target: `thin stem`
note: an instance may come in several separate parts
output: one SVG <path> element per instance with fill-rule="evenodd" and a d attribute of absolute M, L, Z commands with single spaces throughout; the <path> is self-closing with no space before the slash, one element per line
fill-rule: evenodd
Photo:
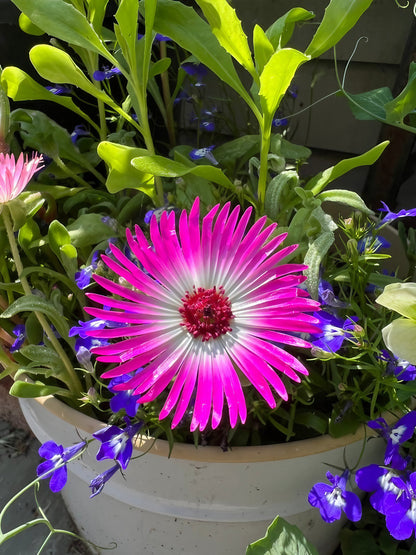
<path fill-rule="evenodd" d="M 268 156 L 270 147 L 271 135 L 271 125 L 267 125 L 267 130 L 264 120 L 260 130 L 261 138 L 260 163 L 258 186 L 258 200 L 260 213 L 263 213 L 264 209 L 265 196 L 266 192 L 268 169 Z"/>
<path fill-rule="evenodd" d="M 66 353 L 57 339 L 50 326 L 45 316 L 41 312 L 33 311 L 42 327 L 50 342 L 61 359 L 64 365 L 66 372 L 66 378 L 65 382 L 72 393 L 77 394 L 82 390 L 82 386 L 70 361 Z M 33 295 L 29 283 L 23 273 L 24 268 L 20 256 L 16 240 L 14 236 L 11 217 L 7 205 L 3 205 L 3 220 L 8 238 L 10 247 L 15 264 L 17 273 L 24 291 L 25 295 Z"/>
<path fill-rule="evenodd" d="M 175 132 L 175 126 L 173 114 L 173 105 L 171 96 L 170 92 L 169 79 L 168 71 L 164 71 L 161 75 L 162 92 L 166 110 L 166 121 L 168 134 L 169 138 L 170 146 L 174 147 L 176 143 Z M 162 59 L 167 57 L 167 53 L 166 44 L 164 41 L 160 41 L 160 58 Z"/>
<path fill-rule="evenodd" d="M 68 167 L 59 156 L 55 156 L 54 160 L 58 167 L 80 185 L 89 189 L 91 188 L 91 185 L 81 177 L 79 176 Z"/>

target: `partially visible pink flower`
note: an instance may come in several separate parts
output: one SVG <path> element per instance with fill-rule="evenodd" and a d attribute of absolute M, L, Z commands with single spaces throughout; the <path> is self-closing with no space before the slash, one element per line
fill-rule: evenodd
<path fill-rule="evenodd" d="M 35 155 L 30 159 L 22 153 L 21 153 L 16 162 L 13 153 L 12 155 L 0 153 L 0 203 L 5 203 L 15 198 L 24 190 L 36 171 L 42 167 L 43 159 L 41 155 Z"/>
<path fill-rule="evenodd" d="M 100 362 L 118 364 L 103 374 L 103 378 L 112 378 L 138 371 L 128 382 L 114 386 L 119 390 L 134 390 L 134 394 L 141 394 L 140 403 L 150 402 L 167 389 L 167 397 L 159 416 L 161 420 L 174 410 L 172 428 L 178 425 L 191 403 L 192 412 L 191 430 L 204 430 L 210 419 L 213 429 L 218 426 L 222 417 L 224 401 L 228 406 L 230 424 L 234 428 L 239 418 L 245 423 L 247 411 L 241 380 L 250 382 L 271 407 L 276 407 L 276 397 L 269 385 L 286 401 L 288 396 L 281 374 L 299 383 L 301 375 L 308 375 L 307 370 L 296 357 L 284 350 L 281 345 L 309 348 L 311 344 L 297 336 L 301 333 L 317 333 L 316 318 L 303 312 L 313 312 L 319 305 L 299 286 L 306 278 L 299 273 L 307 268 L 304 264 L 282 263 L 283 259 L 294 252 L 297 244 L 276 250 L 288 234 L 272 236 L 277 224 L 271 224 L 264 229 L 266 216 L 248 228 L 252 210 L 248 208 L 239 219 L 239 205 L 230 212 L 230 202 L 220 210 L 217 204 L 203 219 L 201 229 L 199 213 L 199 199 L 195 200 L 189 215 L 184 210 L 180 215 L 177 232 L 174 212 L 164 212 L 159 220 L 154 215 L 150 222 L 150 244 L 140 228 L 136 225 L 134 238 L 131 231 L 127 230 L 127 241 L 138 262 L 134 263 L 118 248 L 111 244 L 112 257 L 102 256 L 103 261 L 127 286 L 97 275 L 93 279 L 112 295 L 88 294 L 89 299 L 112 309 L 86 308 L 88 314 L 113 322 L 124 322 L 128 327 L 107 329 L 93 329 L 87 333 L 96 338 L 120 338 L 119 342 L 94 348 Z"/>

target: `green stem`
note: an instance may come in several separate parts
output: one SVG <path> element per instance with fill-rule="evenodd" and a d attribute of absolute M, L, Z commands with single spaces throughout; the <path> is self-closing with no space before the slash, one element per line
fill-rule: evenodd
<path fill-rule="evenodd" d="M 44 314 L 34 310 L 34 313 L 53 347 L 63 362 L 66 372 L 66 378 L 65 382 L 71 392 L 76 395 L 80 393 L 82 389 L 81 384 L 71 363 L 67 355 L 52 330 Z M 23 273 L 24 268 L 20 256 L 16 240 L 14 236 L 12 221 L 7 205 L 3 205 L 3 220 L 8 238 L 10 247 L 15 264 L 17 273 L 24 291 L 25 295 L 33 295 L 29 283 Z"/>
<path fill-rule="evenodd" d="M 82 186 L 91 189 L 91 185 L 81 177 L 79 176 L 69 168 L 68 167 L 59 156 L 54 157 L 54 161 L 60 169 L 64 172 L 75 181 Z"/>
<path fill-rule="evenodd" d="M 258 186 L 258 201 L 260 213 L 261 215 L 264 211 L 264 206 L 267 182 L 268 168 L 268 156 L 270 147 L 271 137 L 271 126 L 267 125 L 264 120 L 260 130 L 261 138 L 260 163 Z"/>
<path fill-rule="evenodd" d="M 168 71 L 164 71 L 161 75 L 162 92 L 166 110 L 166 122 L 170 145 L 172 149 L 176 144 L 175 132 L 175 126 L 173 114 L 173 105 L 170 92 L 169 79 Z M 167 57 L 166 43 L 163 40 L 160 44 L 160 58 L 162 59 Z"/>

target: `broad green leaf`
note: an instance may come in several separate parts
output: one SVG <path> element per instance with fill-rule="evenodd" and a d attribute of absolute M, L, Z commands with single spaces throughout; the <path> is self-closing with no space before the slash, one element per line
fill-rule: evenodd
<path fill-rule="evenodd" d="M 20 353 L 31 361 L 51 368 L 55 368 L 58 375 L 60 371 L 65 372 L 65 368 L 63 363 L 60 357 L 55 350 L 45 346 L 46 345 L 28 345 L 23 347 L 19 351 Z"/>
<path fill-rule="evenodd" d="M 77 66 L 69 54 L 60 49 L 50 45 L 43 44 L 34 46 L 31 50 L 29 55 L 32 63 L 40 76 L 54 83 L 63 84 L 71 84 L 79 88 L 101 100 L 116 109 L 117 105 L 106 93 L 99 89 L 85 76 L 83 71 Z"/>
<path fill-rule="evenodd" d="M 236 162 L 244 163 L 245 162 L 260 151 L 260 135 L 244 135 L 218 146 L 215 150 L 215 156 L 221 166 L 226 168 L 233 167 Z"/>
<path fill-rule="evenodd" d="M 318 290 L 320 279 L 320 269 L 322 261 L 335 239 L 334 233 L 331 231 L 325 231 L 315 239 L 309 247 L 304 259 L 304 262 L 309 268 L 304 272 L 308 279 L 306 283 L 308 290 L 313 298 L 318 299 Z"/>
<path fill-rule="evenodd" d="M 411 62 L 409 69 L 409 75 L 408 82 L 400 94 L 395 98 L 385 105 L 385 109 L 388 123 L 393 123 L 397 122 L 402 123 L 406 115 L 407 115 L 416 108 L 416 62 Z"/>
<path fill-rule="evenodd" d="M 377 303 L 408 318 L 412 319 L 416 321 L 416 283 L 395 283 L 385 287 L 384 291 L 376 299 Z"/>
<path fill-rule="evenodd" d="M 373 0 L 332 0 L 325 10 L 323 19 L 305 52 L 313 58 L 316 58 L 337 44 L 341 39 L 356 23 L 361 16 L 369 7 Z"/>
<path fill-rule="evenodd" d="M 282 202 L 288 189 L 291 190 L 299 184 L 299 177 L 296 171 L 292 170 L 287 170 L 280 173 L 272 179 L 266 189 L 265 202 L 265 212 L 269 217 L 275 221 L 278 221 L 278 215 L 280 210 L 284 209 L 284 202 Z"/>
<path fill-rule="evenodd" d="M 196 0 L 211 27 L 213 33 L 226 51 L 255 78 L 257 77 L 253 62 L 251 53 L 246 36 L 242 28 L 241 22 L 238 18 L 235 11 L 226 0 Z"/>
<path fill-rule="evenodd" d="M 261 74 L 264 67 L 270 59 L 273 54 L 275 50 L 263 30 L 259 25 L 255 25 L 253 32 L 253 42 L 254 52 L 257 70 Z"/>
<path fill-rule="evenodd" d="M 319 194 L 316 198 L 322 202 L 329 201 L 344 204 L 349 206 L 356 210 L 360 211 L 367 214 L 373 214 L 373 211 L 367 207 L 362 199 L 356 192 L 348 190 L 340 189 L 331 189 L 333 190 L 326 191 Z"/>
<path fill-rule="evenodd" d="M 138 0 L 121 0 L 117 11 L 115 14 L 115 19 L 117 20 L 119 27 L 117 35 L 122 37 L 123 41 L 121 44 L 124 56 L 133 70 L 136 70 L 136 47 L 138 40 L 138 25 L 137 18 L 133 15 L 138 13 Z"/>
<path fill-rule="evenodd" d="M 385 105 L 394 99 L 391 90 L 387 87 L 383 87 L 358 94 L 348 94 L 347 98 L 352 112 L 356 119 L 361 120 L 371 120 L 375 119 L 382 120 L 386 120 L 386 112 Z"/>
<path fill-rule="evenodd" d="M 114 230 L 108 225 L 102 221 L 102 214 L 88 213 L 86 214 L 82 214 L 74 221 L 67 226 L 70 238 L 70 243 L 76 248 L 80 248 L 98 244 L 102 241 L 107 240 L 114 236 Z"/>
<path fill-rule="evenodd" d="M 358 156 L 349 158 L 341 161 L 335 165 L 325 170 L 307 182 L 305 189 L 312 191 L 314 195 L 318 195 L 328 184 L 345 174 L 351 170 L 357 167 L 368 165 L 375 163 L 389 143 L 389 141 L 384 141 L 363 154 Z"/>
<path fill-rule="evenodd" d="M 35 239 L 39 239 L 41 235 L 39 227 L 35 221 L 30 217 L 25 223 L 19 230 L 18 237 L 18 241 L 20 246 L 25 250 L 29 249 L 31 244 Z"/>
<path fill-rule="evenodd" d="M 275 21 L 266 31 L 266 35 L 272 45 L 274 50 L 284 47 L 290 39 L 293 33 L 296 23 L 309 20 L 314 18 L 314 13 L 306 10 L 302 8 L 296 7 L 287 12 L 287 13 Z"/>
<path fill-rule="evenodd" d="M 111 193 L 115 193 L 128 188 L 140 190 L 153 199 L 155 195 L 154 178 L 153 174 L 140 171 L 131 165 L 131 161 L 139 156 L 143 156 L 148 154 L 147 150 L 109 142 L 110 141 L 103 141 L 98 146 L 97 151 L 99 155 L 109 166 L 109 173 L 106 184 L 107 189 Z"/>
<path fill-rule="evenodd" d="M 26 33 L 30 35 L 36 36 L 40 36 L 44 34 L 44 31 L 32 23 L 32 21 L 23 13 L 21 13 L 18 20 L 20 29 Z"/>
<path fill-rule="evenodd" d="M 51 36 L 56 37 L 66 42 L 80 46 L 88 50 L 94 51 L 108 58 L 109 54 L 103 43 L 88 21 L 84 14 L 79 11 L 71 4 L 63 0 L 35 0 L 13 0 L 13 2 L 30 20 L 35 25 Z"/>
<path fill-rule="evenodd" d="M 71 244 L 67 244 L 60 247 L 59 257 L 64 268 L 68 276 L 73 278 L 78 269 L 78 256 L 77 249 Z"/>
<path fill-rule="evenodd" d="M 68 390 L 59 387 L 46 385 L 42 383 L 38 382 L 32 383 L 21 381 L 17 381 L 12 384 L 9 393 L 13 396 L 23 398 L 34 398 L 46 396 L 51 395 L 61 395 L 68 396 Z"/>
<path fill-rule="evenodd" d="M 62 338 L 68 341 L 69 335 L 69 327 L 66 320 L 60 312 L 55 307 L 51 302 L 35 295 L 27 295 L 17 299 L 0 314 L 0 318 L 10 318 L 21 312 L 31 312 L 35 311 L 45 314 L 54 326 Z"/>
<path fill-rule="evenodd" d="M 193 174 L 197 176 L 219 184 L 227 188 L 233 189 L 234 187 L 231 182 L 220 169 L 209 165 L 200 165 L 188 166 L 161 156 L 154 156 L 143 156 L 135 158 L 131 162 L 134 167 L 140 171 L 163 177 L 174 178 L 184 176 L 188 174 Z"/>
<path fill-rule="evenodd" d="M 271 119 L 272 118 L 293 78 L 298 67 L 310 58 L 296 49 L 287 48 L 275 52 L 264 68 L 260 78 L 260 98 L 264 113 Z"/>
<path fill-rule="evenodd" d="M 154 26 L 155 31 L 169 37 L 186 50 L 192 53 L 197 59 L 211 70 L 224 82 L 233 88 L 248 104 L 252 104 L 252 100 L 239 79 L 231 58 L 213 35 L 210 26 L 192 9 L 175 0 L 158 0 Z"/>
<path fill-rule="evenodd" d="M 16 101 L 27 101 L 42 100 L 51 101 L 64 107 L 76 113 L 98 130 L 99 128 L 97 124 L 74 103 L 71 97 L 62 95 L 55 95 L 44 87 L 38 83 L 22 70 L 16 67 L 8 66 L 3 71 L 1 77 L 1 83 L 9 97 Z"/>
<path fill-rule="evenodd" d="M 171 62 L 171 58 L 162 58 L 156 62 L 151 65 L 149 71 L 149 79 L 150 79 L 158 75 L 167 71 L 170 66 Z"/>
<path fill-rule="evenodd" d="M 265 537 L 256 541 L 249 545 L 246 551 L 246 555 L 319 555 L 315 547 L 310 543 L 306 539 L 298 527 L 289 523 L 278 515 L 268 528 Z"/>
<path fill-rule="evenodd" d="M 65 245 L 70 244 L 71 241 L 69 233 L 63 224 L 57 220 L 55 220 L 50 223 L 48 231 L 48 238 L 49 244 L 54 253 L 59 257 L 60 248 Z"/>
<path fill-rule="evenodd" d="M 91 22 L 94 29 L 99 34 L 101 33 L 103 21 L 105 16 L 106 8 L 109 0 L 88 0 L 88 17 Z"/>

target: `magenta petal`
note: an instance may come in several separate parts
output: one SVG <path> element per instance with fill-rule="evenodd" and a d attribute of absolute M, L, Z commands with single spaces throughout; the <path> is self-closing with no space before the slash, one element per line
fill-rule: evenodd
<path fill-rule="evenodd" d="M 207 353 L 203 351 L 201 357 L 199 367 L 196 398 L 193 415 L 191 423 L 190 430 L 193 431 L 199 427 L 200 431 L 204 430 L 208 422 L 211 411 L 212 399 L 212 364 L 210 358 Z"/>

